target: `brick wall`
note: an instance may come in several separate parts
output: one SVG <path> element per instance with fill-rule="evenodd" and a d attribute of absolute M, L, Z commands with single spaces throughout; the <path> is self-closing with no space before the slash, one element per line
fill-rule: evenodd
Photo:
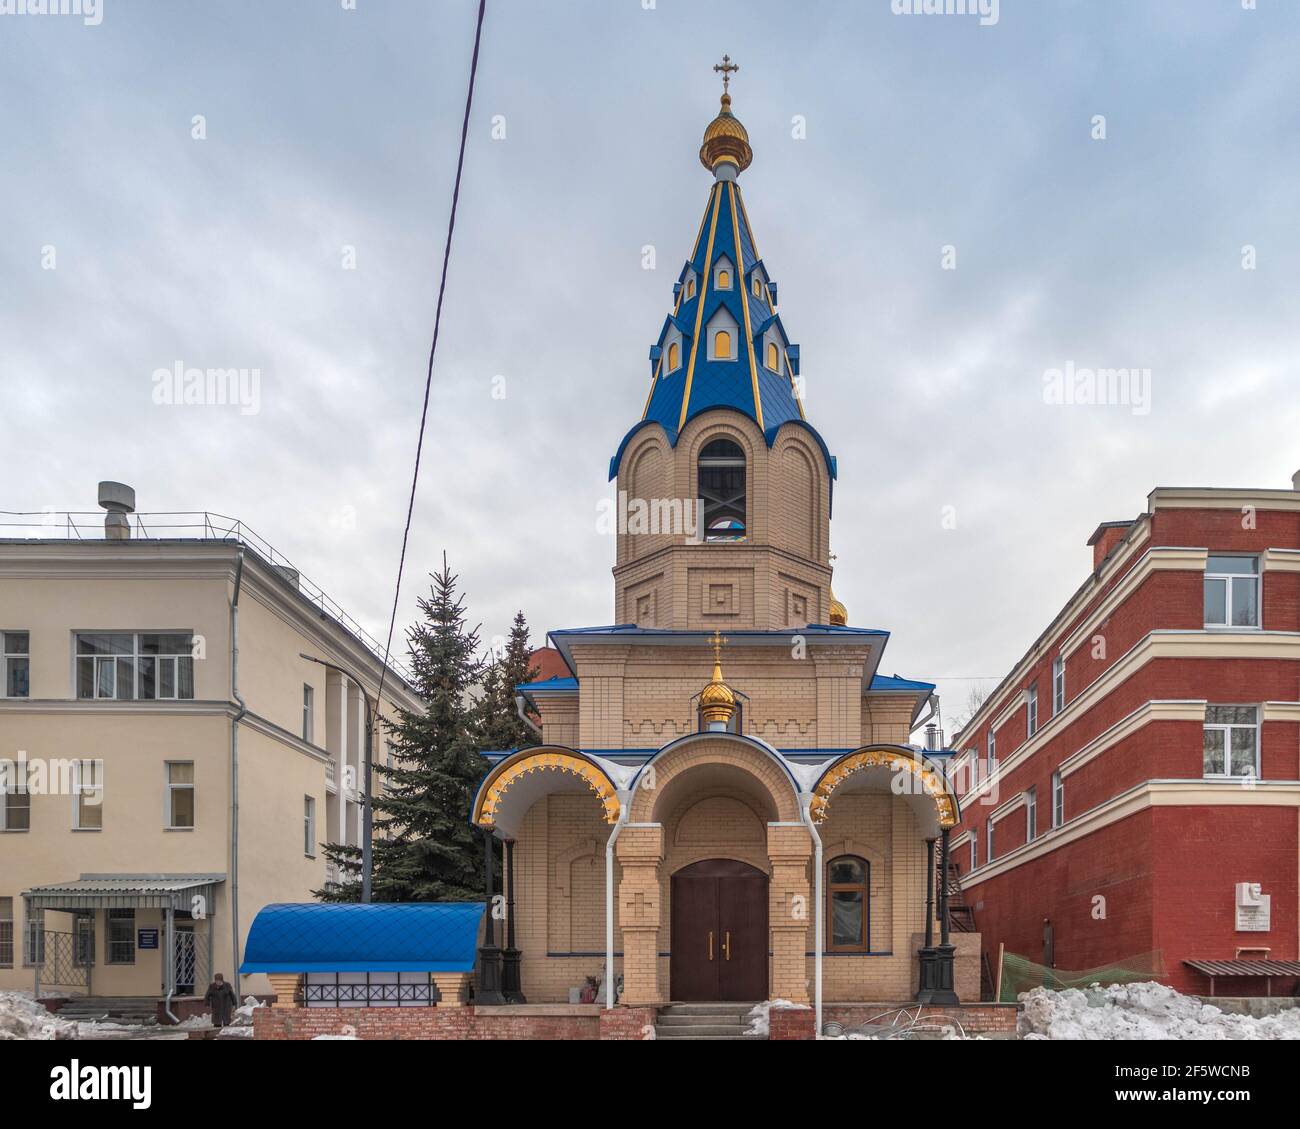
<path fill-rule="evenodd" d="M 1184 993 L 1207 991 L 1205 980 L 1181 965 L 1184 959 L 1232 959 L 1238 947 L 1265 946 L 1277 959 L 1295 959 L 1298 943 L 1297 812 L 1289 807 L 1151 807 L 966 890 L 990 960 L 996 966 L 999 945 L 1038 964 L 1044 962 L 1044 918 L 1053 922 L 1056 968 L 1075 972 L 1123 962 L 1158 950 L 1164 959 L 1165 981 Z M 1264 934 L 1237 933 L 1235 929 L 1235 886 L 1247 882 L 1261 882 L 1272 899 L 1272 932 Z M 1234 995 L 1263 990 L 1262 984 L 1233 987 Z M 1275 994 L 1289 989 L 1286 984 L 1275 986 Z"/>
<path fill-rule="evenodd" d="M 573 1010 L 572 1014 L 528 1014 L 529 1008 L 326 1008 L 258 1009 L 254 1014 L 254 1037 L 259 1040 L 309 1040 L 321 1035 L 353 1034 L 362 1039 L 407 1040 L 594 1040 L 602 1037 L 602 1017 L 595 1006 Z M 623 1022 L 632 1025 L 637 1019 L 628 1016 Z"/>

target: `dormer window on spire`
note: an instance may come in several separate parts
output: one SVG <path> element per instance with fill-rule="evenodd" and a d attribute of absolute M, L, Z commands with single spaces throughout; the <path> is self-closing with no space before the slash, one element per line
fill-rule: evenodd
<path fill-rule="evenodd" d="M 685 281 L 684 300 L 689 301 L 695 297 L 696 291 L 696 281 L 694 273 L 688 275 Z"/>
<path fill-rule="evenodd" d="M 709 323 L 706 332 L 708 351 L 707 356 L 709 361 L 720 361 L 735 360 L 737 356 L 736 344 L 738 337 L 737 324 L 725 307 L 718 309 Z"/>
<path fill-rule="evenodd" d="M 665 374 L 671 373 L 675 371 L 679 368 L 681 363 L 680 356 L 681 351 L 679 342 L 674 340 L 668 344 L 666 355 L 665 368 Z"/>
<path fill-rule="evenodd" d="M 714 288 L 718 290 L 732 290 L 733 267 L 729 259 L 724 256 L 717 260 L 715 265 Z"/>
<path fill-rule="evenodd" d="M 780 352 L 779 347 L 775 341 L 768 341 L 767 348 L 766 367 L 773 371 L 780 372 Z"/>

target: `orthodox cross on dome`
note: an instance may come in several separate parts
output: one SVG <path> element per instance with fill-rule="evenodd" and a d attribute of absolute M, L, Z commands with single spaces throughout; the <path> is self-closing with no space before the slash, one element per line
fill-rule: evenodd
<path fill-rule="evenodd" d="M 728 639 L 721 634 L 720 630 L 715 629 L 711 641 L 711 645 L 714 651 L 715 665 L 720 665 L 722 648 L 728 643 Z"/>
<path fill-rule="evenodd" d="M 724 54 L 722 62 L 713 66 L 713 71 L 723 74 L 724 90 L 724 94 L 728 93 L 731 74 L 736 72 L 740 69 L 738 65 L 731 62 L 729 54 Z"/>

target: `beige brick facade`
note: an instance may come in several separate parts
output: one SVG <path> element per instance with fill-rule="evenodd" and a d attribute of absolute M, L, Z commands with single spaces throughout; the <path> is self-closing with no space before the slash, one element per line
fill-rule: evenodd
<path fill-rule="evenodd" d="M 866 944 L 824 956 L 823 998 L 829 1002 L 906 1001 L 918 991 L 918 951 L 925 932 L 927 839 L 939 836 L 939 808 L 932 797 L 899 793 L 889 767 L 910 780 L 920 754 L 909 748 L 913 726 L 929 692 L 923 684 L 873 684 L 884 642 L 882 633 L 831 626 L 830 479 L 826 457 L 811 432 L 794 422 L 780 427 L 771 446 L 757 423 L 739 411 L 716 408 L 689 420 L 673 446 L 662 428 L 648 425 L 633 434 L 619 462 L 618 487 L 628 522 L 616 542 L 614 628 L 558 633 L 577 686 L 546 685 L 535 698 L 546 749 L 521 773 L 484 785 L 497 833 L 516 840 L 515 902 L 524 991 L 531 1002 L 566 1002 L 606 961 L 607 846 L 617 823 L 613 860 L 614 972 L 624 977 L 623 1004 L 648 1008 L 673 1001 L 674 876 L 705 863 L 718 875 L 750 868 L 767 880 L 767 996 L 805 1003 L 813 1000 L 817 935 L 815 814 L 826 866 L 842 855 L 868 864 Z M 697 496 L 700 451 L 719 437 L 737 444 L 745 457 L 744 539 L 704 543 L 681 523 Z M 705 732 L 698 697 L 713 675 L 714 653 L 706 641 L 715 630 L 724 636 L 725 681 L 739 703 L 728 733 Z M 836 782 L 813 809 L 813 791 L 828 768 L 875 744 L 888 746 L 884 756 Z M 978 996 L 978 947 L 965 946 L 957 971 L 964 991 Z M 695 920 L 702 954 L 715 937 Z M 744 912 L 762 921 L 752 899 Z M 746 976 L 756 949 L 746 947 Z"/>

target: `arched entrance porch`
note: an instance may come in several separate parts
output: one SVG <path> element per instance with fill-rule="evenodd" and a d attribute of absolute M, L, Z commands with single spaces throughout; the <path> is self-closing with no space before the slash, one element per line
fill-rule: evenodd
<path fill-rule="evenodd" d="M 632 789 L 628 823 L 622 829 L 616 850 L 621 869 L 617 912 L 625 956 L 624 1000 L 635 1006 L 680 1001 L 760 1000 L 776 996 L 803 1003 L 810 997 L 804 957 L 812 902 L 808 874 L 813 842 L 802 817 L 797 783 L 777 753 L 758 741 L 737 735 L 708 733 L 685 738 L 666 747 L 641 769 Z M 713 961 L 709 960 L 709 934 L 713 935 Z M 764 941 L 749 941 L 761 930 Z"/>
<path fill-rule="evenodd" d="M 757 1002 L 766 998 L 768 982 L 768 875 L 754 866 L 731 859 L 708 859 L 683 867 L 671 876 L 670 974 L 671 998 L 680 1002 Z"/>

